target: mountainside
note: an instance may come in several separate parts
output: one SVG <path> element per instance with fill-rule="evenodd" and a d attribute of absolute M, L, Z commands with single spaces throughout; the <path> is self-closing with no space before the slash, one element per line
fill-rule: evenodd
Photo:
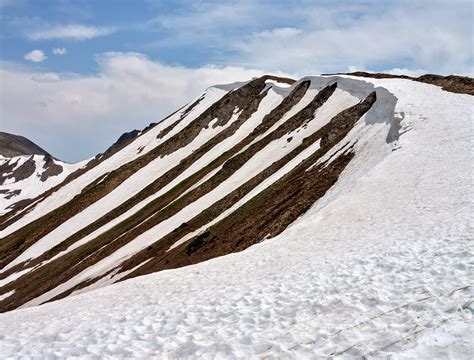
<path fill-rule="evenodd" d="M 0 156 L 9 158 L 24 155 L 49 155 L 49 153 L 28 139 L 22 136 L 12 134 L 3 132 L 0 131 Z"/>
<path fill-rule="evenodd" d="M 58 356 L 93 353 L 101 328 L 113 328 L 132 351 L 128 356 L 161 355 L 179 357 L 213 354 L 247 356 L 271 354 L 379 356 L 407 348 L 413 337 L 454 326 L 461 340 L 470 332 L 464 323 L 472 310 L 468 241 L 471 237 L 472 190 L 469 176 L 473 96 L 447 92 L 438 87 L 407 79 L 381 79 L 346 76 L 307 77 L 297 81 L 267 76 L 244 83 L 211 87 L 198 98 L 159 123 L 129 137 L 124 145 L 90 163 L 71 179 L 0 217 L 0 310 L 6 311 L 21 307 L 29 307 L 79 293 L 84 295 L 33 309 L 14 311 L 0 317 L 0 329 L 9 353 L 47 350 L 45 340 L 35 334 L 52 313 L 59 315 L 49 329 L 57 336 L 67 330 L 80 344 L 65 346 L 53 339 Z M 263 241 L 247 251 L 189 267 L 138 278 L 96 291 L 91 290 L 133 277 L 192 264 L 245 249 Z M 127 356 L 113 351 L 118 337 L 99 340 L 100 354 L 108 344 L 111 356 Z M 152 348 L 141 348 L 135 341 L 149 335 L 157 339 Z M 17 316 L 28 320 L 18 332 L 9 325 Z M 377 322 L 397 324 L 382 331 Z M 464 342 L 446 341 L 465 351 Z M 317 324 L 325 324 L 324 332 L 318 333 Z M 79 309 L 81 315 L 70 315 L 71 309 Z M 238 321 L 238 330 L 229 328 Z"/>
<path fill-rule="evenodd" d="M 47 152 L 29 140 L 21 136 L 0 132 L 0 215 L 4 214 L 30 203 L 32 199 L 38 196 L 53 187 L 61 183 L 72 173 L 86 164 L 86 162 L 82 162 L 75 164 L 69 164 L 61 161 L 55 158 Z"/>
<path fill-rule="evenodd" d="M 114 144 L 104 151 L 93 158 L 73 164 L 67 163 L 57 159 L 27 139 L 19 136 L 0 132 L 0 139 L 12 139 L 16 141 L 4 141 L 3 150 L 5 154 L 17 154 L 16 149 L 20 148 L 23 143 L 32 145 L 23 149 L 26 154 L 31 150 L 31 155 L 0 156 L 0 216 L 13 210 L 25 207 L 45 197 L 67 183 L 80 176 L 96 165 L 124 147 L 147 128 L 142 131 L 136 130 L 122 134 Z M 21 142 L 15 140 L 20 138 Z"/>
<path fill-rule="evenodd" d="M 69 164 L 55 159 L 48 155 L 32 155 L 30 156 L 18 156 L 11 158 L 0 158 L 0 215 L 21 207 L 31 202 L 31 200 L 51 188 L 61 183 L 66 177 L 86 163 Z"/>

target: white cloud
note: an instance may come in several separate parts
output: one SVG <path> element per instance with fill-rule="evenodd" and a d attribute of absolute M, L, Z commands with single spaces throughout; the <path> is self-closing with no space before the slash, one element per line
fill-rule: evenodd
<path fill-rule="evenodd" d="M 158 24 L 166 28 L 179 29 L 206 31 L 216 29 L 222 29 L 222 27 L 231 25 L 242 26 L 246 24 L 251 20 L 261 7 L 256 2 L 243 0 L 220 3 L 202 1 L 190 2 L 184 12 L 181 7 L 177 7 L 178 11 L 174 13 L 166 13 L 160 12 L 160 14 L 150 21 L 144 26 Z"/>
<path fill-rule="evenodd" d="M 43 51 L 38 49 L 35 49 L 24 55 L 24 59 L 33 62 L 41 62 L 48 58 L 47 57 Z"/>
<path fill-rule="evenodd" d="M 281 28 L 276 28 L 270 31 L 264 31 L 256 35 L 263 39 L 267 38 L 272 39 L 277 38 L 281 40 L 286 39 L 290 39 L 296 36 L 302 35 L 303 31 L 299 29 L 291 27 L 285 27 Z"/>
<path fill-rule="evenodd" d="M 149 124 L 160 120 L 200 94 L 207 86 L 245 80 L 263 74 L 263 70 L 226 66 L 206 66 L 198 68 L 175 67 L 162 64 L 137 53 L 108 53 L 98 56 L 99 72 L 92 76 L 72 74 L 38 73 L 22 68 L 16 68 L 4 65 L 0 67 L 0 87 L 2 130 L 20 134 L 33 139 L 57 156 L 66 160 L 79 160 L 92 156 L 106 148 L 116 140 L 123 132 L 142 128 Z"/>
<path fill-rule="evenodd" d="M 395 8 L 381 14 L 369 14 L 357 20 L 352 20 L 340 25 L 336 14 L 332 24 L 321 28 L 306 27 L 291 31 L 287 28 L 258 32 L 234 41 L 234 48 L 238 54 L 238 64 L 255 67 L 264 67 L 271 70 L 278 69 L 301 73 L 313 73 L 343 71 L 351 64 L 357 64 L 357 68 L 364 68 L 381 71 L 398 66 L 408 70 L 425 69 L 429 72 L 442 73 L 458 73 L 473 74 L 473 65 L 471 15 L 447 4 L 443 6 L 439 5 L 423 8 L 423 15 L 419 14 L 420 10 Z"/>
<path fill-rule="evenodd" d="M 394 75 L 404 75 L 412 77 L 418 77 L 422 75 L 426 74 L 429 72 L 426 70 L 420 69 L 410 70 L 412 69 L 402 68 L 391 68 L 393 69 L 388 69 L 383 71 L 383 73 Z M 372 71 L 368 70 L 363 66 L 357 66 L 351 65 L 347 67 L 347 72 L 351 73 L 352 72 L 360 72 L 358 71 L 373 73 L 376 71 Z"/>
<path fill-rule="evenodd" d="M 345 71 L 349 65 L 381 72 L 396 67 L 414 71 L 425 69 L 429 72 L 470 74 L 474 72 L 473 64 L 472 27 L 473 11 L 472 0 L 445 1 L 441 0 L 353 1 L 306 1 L 290 2 L 254 1 L 248 0 L 223 2 L 215 6 L 215 2 L 202 0 L 183 10 L 160 14 L 148 25 L 152 27 L 158 25 L 172 31 L 173 40 L 159 39 L 150 44 L 150 48 L 169 48 L 192 44 L 201 44 L 216 50 L 218 63 L 229 63 L 249 67 L 264 68 L 268 71 L 282 70 L 303 75 Z"/>
<path fill-rule="evenodd" d="M 63 47 L 64 48 L 53 48 L 53 54 L 58 55 L 63 55 L 67 54 L 67 49 Z"/>
<path fill-rule="evenodd" d="M 60 76 L 56 73 L 37 73 L 39 74 L 34 74 L 31 79 L 37 82 L 53 82 L 58 81 L 60 80 Z"/>
<path fill-rule="evenodd" d="M 33 40 L 64 39 L 85 40 L 107 35 L 111 34 L 117 30 L 111 27 L 102 27 L 88 26 L 77 24 L 72 25 L 65 25 L 49 26 L 45 28 L 29 32 L 25 35 L 29 38 Z"/>
<path fill-rule="evenodd" d="M 349 65 L 347 69 L 347 72 L 352 72 L 363 71 L 367 71 L 367 69 L 362 65 Z"/>

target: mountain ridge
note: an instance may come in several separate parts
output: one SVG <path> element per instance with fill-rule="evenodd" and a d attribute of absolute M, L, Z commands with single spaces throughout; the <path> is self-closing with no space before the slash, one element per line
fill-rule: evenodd
<path fill-rule="evenodd" d="M 385 88 L 357 78 L 340 76 L 308 77 L 296 81 L 272 76 L 265 76 L 243 83 L 211 88 L 169 117 L 141 132 L 135 131 L 118 142 L 114 149 L 81 169 L 77 175 L 31 202 L 0 217 L 0 264 L 2 268 L 0 294 L 14 293 L 0 301 L 0 309 L 4 311 L 21 306 L 30 306 L 144 274 L 192 264 L 245 249 L 268 238 L 277 236 L 304 214 L 336 184 L 340 175 L 356 159 L 360 145 L 383 133 L 383 153 L 396 150 L 404 115 L 394 111 L 398 99 Z M 432 85 L 420 84 L 420 91 L 430 91 Z M 397 81 L 414 82 L 410 79 L 391 79 Z"/>
<path fill-rule="evenodd" d="M 474 95 L 474 79 L 466 76 L 452 75 L 445 76 L 433 74 L 425 74 L 418 77 L 411 76 L 382 73 L 358 71 L 345 73 L 324 74 L 325 76 L 338 75 L 349 75 L 359 77 L 366 77 L 380 79 L 384 79 L 393 78 L 413 80 L 441 87 L 443 90 L 455 93 Z"/>
<path fill-rule="evenodd" d="M 48 152 L 30 140 L 25 137 L 4 132 L 0 131 L 0 154 L 1 156 L 9 158 L 22 155 L 47 155 L 51 156 Z"/>

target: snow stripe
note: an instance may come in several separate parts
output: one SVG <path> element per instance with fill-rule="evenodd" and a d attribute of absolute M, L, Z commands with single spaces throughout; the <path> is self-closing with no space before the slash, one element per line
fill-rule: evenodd
<path fill-rule="evenodd" d="M 318 130 L 340 111 L 358 103 L 359 99 L 342 90 L 336 89 L 333 95 L 321 107 L 316 113 L 313 119 L 301 128 L 299 132 L 292 133 L 294 140 L 288 142 L 286 137 L 280 138 L 271 142 L 262 150 L 258 152 L 229 178 L 214 189 L 169 218 L 156 225 L 108 256 L 57 287 L 34 300 L 30 304 L 35 304 L 46 301 L 61 292 L 65 291 L 88 279 L 99 276 L 153 243 L 158 239 L 177 228 L 181 223 L 185 222 L 231 192 L 242 184 L 254 174 L 260 172 L 262 164 L 269 164 L 281 158 L 296 148 L 304 138 Z"/>
<path fill-rule="evenodd" d="M 265 115 L 281 103 L 282 97 L 271 90 L 268 94 L 262 101 L 257 111 L 232 135 L 214 147 L 166 186 L 154 194 L 134 206 L 113 220 L 104 225 L 87 236 L 76 242 L 67 249 L 59 253 L 45 263 L 52 261 L 69 252 L 90 241 L 119 223 L 130 217 L 152 201 L 163 195 L 182 181 L 210 163 L 220 155 L 232 147 L 255 129 L 261 121 Z M 195 185 L 180 196 L 182 196 L 215 174 L 220 168 L 217 168 Z M 31 251 L 37 256 L 42 255 L 37 251 Z M 58 241 L 68 236 L 62 235 Z M 111 205 L 109 201 L 106 205 L 110 208 Z"/>
<path fill-rule="evenodd" d="M 174 135 L 188 125 L 191 121 L 195 119 L 211 105 L 223 97 L 228 92 L 223 90 L 215 88 L 209 88 L 205 94 L 205 99 L 198 104 L 186 117 L 185 121 L 180 122 L 177 126 L 164 137 L 160 139 L 156 138 L 160 131 L 174 121 L 179 118 L 184 109 L 169 118 L 164 122 L 159 124 L 149 131 L 140 136 L 120 151 L 116 153 L 78 178 L 64 186 L 36 205 L 33 210 L 5 229 L 0 232 L 0 236 L 4 237 L 66 203 L 76 195 L 80 193 L 83 188 L 101 176 L 118 168 L 122 165 L 132 161 L 148 152 Z"/>
<path fill-rule="evenodd" d="M 18 264 L 27 260 L 38 256 L 57 245 L 66 238 L 93 221 L 109 209 L 117 207 L 123 202 L 137 193 L 149 184 L 155 179 L 156 174 L 164 173 L 181 160 L 192 153 L 192 151 L 229 126 L 238 118 L 239 113 L 236 113 L 230 121 L 223 127 L 218 127 L 214 128 L 212 125 L 207 129 L 202 130 L 193 142 L 188 145 L 177 150 L 168 156 L 160 157 L 152 161 L 147 165 L 139 170 L 123 182 L 116 188 L 105 196 L 68 220 L 36 242 L 13 261 L 8 264 L 5 268 L 6 270 Z"/>

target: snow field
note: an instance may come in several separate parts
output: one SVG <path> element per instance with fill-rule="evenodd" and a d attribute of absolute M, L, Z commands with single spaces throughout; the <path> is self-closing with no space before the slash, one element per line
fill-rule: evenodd
<path fill-rule="evenodd" d="M 61 357 L 78 356 L 85 358 L 139 358 L 155 356 L 162 358 L 239 358 L 276 356 L 290 358 L 319 358 L 339 354 L 341 358 L 357 358 L 362 356 L 385 357 L 399 351 L 411 352 L 414 359 L 431 358 L 430 354 L 455 353 L 454 359 L 469 358 L 469 335 L 473 329 L 471 321 L 473 308 L 467 301 L 474 293 L 469 285 L 472 266 L 461 266 L 472 258 L 462 242 L 455 244 L 448 240 L 412 240 L 408 248 L 405 240 L 367 244 L 360 240 L 347 244 L 347 239 L 332 239 L 308 246 L 308 239 L 290 243 L 289 239 L 278 238 L 254 247 L 249 251 L 178 270 L 166 271 L 132 280 L 53 303 L 0 315 L 1 353 L 5 356 Z M 439 336 L 442 341 L 420 345 L 415 341 L 421 336 Z M 439 326 L 453 326 L 455 330 L 443 335 Z M 12 329 L 12 321 L 19 325 Z"/>

